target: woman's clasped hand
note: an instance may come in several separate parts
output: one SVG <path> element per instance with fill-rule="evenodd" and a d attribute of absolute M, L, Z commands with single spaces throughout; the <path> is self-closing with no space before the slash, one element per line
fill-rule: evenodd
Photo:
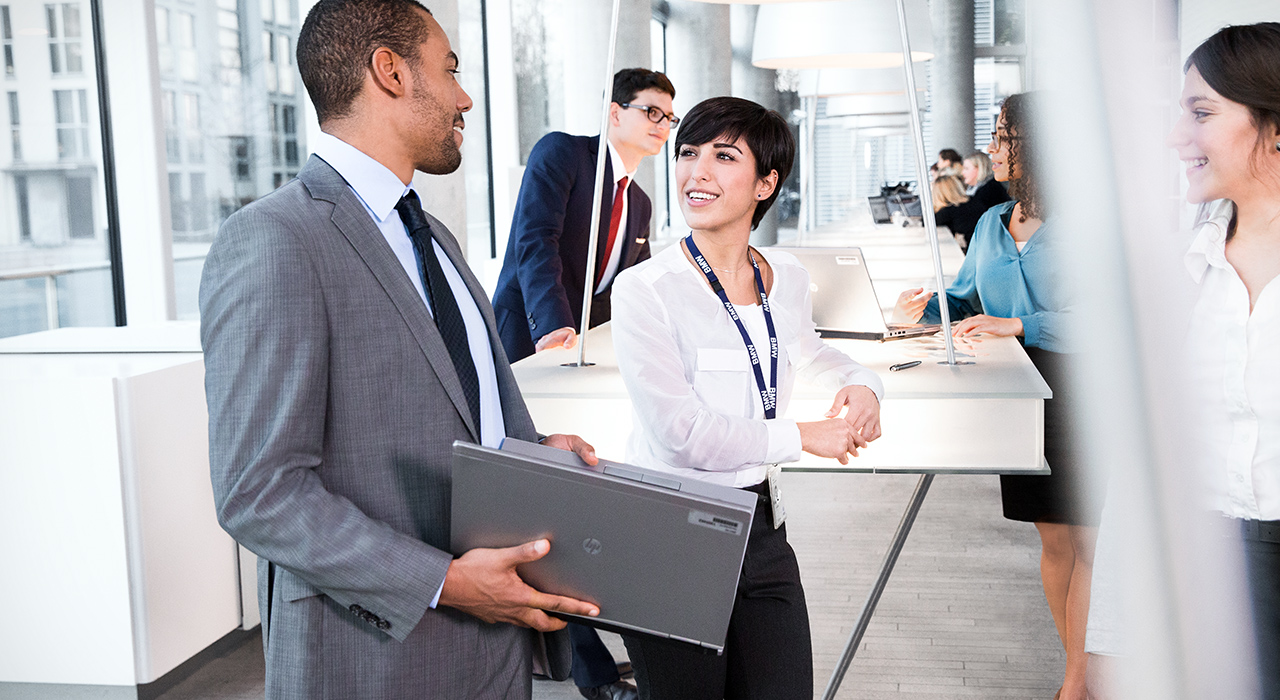
<path fill-rule="evenodd" d="M 858 448 L 864 448 L 881 435 L 879 415 L 879 402 L 874 392 L 864 385 L 850 385 L 837 392 L 832 407 L 826 412 L 826 420 L 796 423 L 800 431 L 802 450 L 820 457 L 833 458 L 847 466 L 849 456 L 858 457 Z M 844 417 L 839 416 L 844 410 Z"/>

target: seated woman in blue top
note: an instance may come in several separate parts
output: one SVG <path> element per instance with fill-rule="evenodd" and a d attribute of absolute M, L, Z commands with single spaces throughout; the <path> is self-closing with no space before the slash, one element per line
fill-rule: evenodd
<path fill-rule="evenodd" d="M 1000 476 L 1004 517 L 1036 524 L 1042 540 L 1041 576 L 1047 600 L 1067 656 L 1065 681 L 1058 697 L 1084 700 L 1087 657 L 1083 649 L 1096 528 L 1100 517 L 1101 499 L 1072 443 L 1070 390 L 1065 367 L 1077 336 L 1073 310 L 1075 296 L 1061 272 L 1063 256 L 1059 254 L 1068 232 L 1060 230 L 1047 208 L 1034 121 L 1035 93 L 1012 95 L 1004 103 L 989 148 L 996 180 L 1008 182 L 1013 201 L 992 207 L 979 221 L 963 265 L 946 295 L 952 320 L 962 319 L 952 333 L 958 337 L 980 334 L 1018 337 L 1054 394 L 1044 408 L 1044 454 L 1053 474 L 1046 476 Z M 940 323 L 937 300 L 917 289 L 902 293 L 894 310 L 895 321 Z"/>

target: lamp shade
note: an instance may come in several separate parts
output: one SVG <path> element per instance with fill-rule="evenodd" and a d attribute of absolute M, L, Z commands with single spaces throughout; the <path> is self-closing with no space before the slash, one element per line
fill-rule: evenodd
<path fill-rule="evenodd" d="M 827 98 L 825 115 L 829 117 L 857 115 L 909 115 L 910 106 L 907 97 L 903 95 L 846 96 Z"/>
<path fill-rule="evenodd" d="M 905 94 L 905 76 L 901 67 L 893 68 L 863 69 L 825 69 L 800 71 L 797 93 L 802 97 L 828 97 L 848 95 L 884 95 Z M 916 92 L 923 93 L 927 90 L 927 78 L 923 67 L 917 63 L 914 67 Z"/>
<path fill-rule="evenodd" d="M 775 69 L 852 68 L 886 68 L 902 65 L 902 50 L 896 0 L 837 0 L 828 2 L 816 1 L 795 2 L 761 5 L 756 20 L 752 62 L 757 67 Z M 913 62 L 933 58 L 932 29 L 926 0 L 905 0 Z"/>

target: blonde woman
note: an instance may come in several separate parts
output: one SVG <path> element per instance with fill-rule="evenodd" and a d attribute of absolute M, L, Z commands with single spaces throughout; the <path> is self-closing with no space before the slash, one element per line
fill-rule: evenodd
<path fill-rule="evenodd" d="M 948 175 L 937 178 L 932 184 L 933 206 L 935 213 L 944 208 L 964 203 L 970 199 L 965 193 L 963 183 L 958 176 Z M 940 220 L 938 225 L 947 225 Z"/>

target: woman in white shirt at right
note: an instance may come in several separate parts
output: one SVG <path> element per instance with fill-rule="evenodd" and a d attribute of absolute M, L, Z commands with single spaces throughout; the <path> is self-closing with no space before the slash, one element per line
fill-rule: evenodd
<path fill-rule="evenodd" d="M 1187 388 L 1195 429 L 1184 450 L 1203 473 L 1207 489 L 1204 505 L 1222 515 L 1243 541 L 1263 700 L 1280 700 L 1280 280 L 1280 91 L 1280 22 L 1225 27 L 1198 47 L 1186 61 L 1181 116 L 1167 139 L 1186 167 L 1188 202 L 1201 204 L 1193 242 L 1185 257 L 1186 269 L 1200 290 L 1189 320 L 1187 376 L 1180 379 Z M 1124 655 L 1131 630 L 1125 628 L 1123 611 L 1098 599 L 1090 614 L 1086 651 L 1107 656 Z M 1090 663 L 1090 697 L 1111 698 L 1111 663 L 1100 664 L 1095 657 Z M 1114 577 L 1123 567 L 1110 566 Z"/>

